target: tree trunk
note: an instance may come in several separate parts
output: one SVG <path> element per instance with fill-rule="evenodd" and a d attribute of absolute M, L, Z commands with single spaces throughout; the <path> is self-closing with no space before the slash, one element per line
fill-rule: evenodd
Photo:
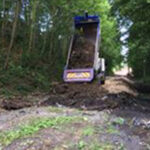
<path fill-rule="evenodd" d="M 38 1 L 37 0 L 33 2 L 33 6 L 31 14 L 31 28 L 30 32 L 29 43 L 28 52 L 30 53 L 32 49 L 34 37 L 34 31 L 36 19 L 36 10 L 38 5 Z"/>
<path fill-rule="evenodd" d="M 13 25 L 12 29 L 11 38 L 8 50 L 5 63 L 4 68 L 5 69 L 7 69 L 9 64 L 9 59 L 10 55 L 14 42 L 16 32 L 18 19 L 19 17 L 20 5 L 20 1 L 18 0 L 16 4 L 15 16 Z"/>
<path fill-rule="evenodd" d="M 1 39 L 2 37 L 2 43 L 4 49 L 4 37 L 5 39 L 4 35 L 4 31 L 5 27 L 4 29 L 5 25 L 5 0 L 3 0 L 3 17 L 2 28 L 1 35 L 2 33 Z"/>
<path fill-rule="evenodd" d="M 46 28 L 46 33 L 44 35 L 43 40 L 43 44 L 42 49 L 40 55 L 41 56 L 44 54 L 47 42 L 47 38 L 49 33 L 48 31 L 49 23 L 48 21 Z"/>
<path fill-rule="evenodd" d="M 41 57 L 44 52 L 46 47 L 47 39 L 47 34 L 46 32 L 43 38 L 43 44 L 42 49 L 40 55 Z"/>

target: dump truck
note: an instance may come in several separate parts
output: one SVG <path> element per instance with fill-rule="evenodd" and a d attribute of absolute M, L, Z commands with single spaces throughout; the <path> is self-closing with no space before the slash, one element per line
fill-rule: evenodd
<path fill-rule="evenodd" d="M 100 83 L 104 84 L 105 80 L 105 60 L 104 58 L 100 58 L 99 50 L 100 46 L 100 36 L 101 38 L 100 31 L 100 20 L 99 16 L 89 16 L 86 12 L 84 16 L 78 16 L 74 17 L 74 33 L 71 39 L 66 64 L 63 75 L 64 82 L 92 82 L 96 77 Z"/>

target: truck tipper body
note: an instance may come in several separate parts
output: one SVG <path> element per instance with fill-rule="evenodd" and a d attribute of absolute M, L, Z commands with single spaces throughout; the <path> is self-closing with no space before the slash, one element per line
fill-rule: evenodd
<path fill-rule="evenodd" d="M 99 77 L 103 76 L 105 69 L 104 63 L 104 59 L 100 59 L 99 57 L 100 31 L 100 20 L 98 16 L 88 16 L 87 14 L 84 16 L 76 16 L 74 19 L 74 35 L 72 36 L 69 48 L 67 60 L 66 65 L 64 71 L 63 78 L 65 82 L 91 82 L 95 77 L 95 76 L 99 74 Z"/>

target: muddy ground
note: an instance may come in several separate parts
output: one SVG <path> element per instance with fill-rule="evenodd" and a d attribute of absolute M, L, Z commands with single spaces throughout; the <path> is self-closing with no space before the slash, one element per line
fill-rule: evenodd
<path fill-rule="evenodd" d="M 124 77 L 108 77 L 105 85 L 101 86 L 96 82 L 89 84 L 88 83 L 76 84 L 53 83 L 53 87 L 50 93 L 44 94 L 37 93 L 26 97 L 15 97 L 9 100 L 5 99 L 1 99 L 0 120 L 0 137 L 7 137 L 2 143 L 0 140 L 0 149 L 13 150 L 31 150 L 29 149 L 44 150 L 54 149 L 63 150 L 81 150 L 79 149 L 88 150 L 125 150 L 123 149 L 132 150 L 150 150 L 150 102 L 149 95 L 144 96 L 135 89 L 132 81 Z M 19 132 L 20 126 L 27 125 L 34 119 L 49 117 L 49 120 L 58 117 L 63 117 L 61 116 L 70 117 L 77 117 L 81 118 L 63 125 L 55 126 L 51 127 L 43 125 L 39 130 L 31 134 L 28 134 L 24 136 L 12 136 L 13 131 Z M 23 130 L 22 132 L 27 130 Z M 28 107 L 30 108 L 23 108 Z"/>

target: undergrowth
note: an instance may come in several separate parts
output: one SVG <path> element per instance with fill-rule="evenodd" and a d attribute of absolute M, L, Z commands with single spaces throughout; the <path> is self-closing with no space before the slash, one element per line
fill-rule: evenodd
<path fill-rule="evenodd" d="M 17 67 L 12 65 L 8 70 L 6 70 L 0 69 L 0 95 L 5 95 L 3 96 L 10 97 L 16 95 L 26 95 L 29 93 L 37 91 L 45 92 L 49 91 L 51 87 L 51 83 L 52 79 L 50 73 L 48 73 L 47 69 L 35 68 L 24 68 L 20 66 Z"/>

